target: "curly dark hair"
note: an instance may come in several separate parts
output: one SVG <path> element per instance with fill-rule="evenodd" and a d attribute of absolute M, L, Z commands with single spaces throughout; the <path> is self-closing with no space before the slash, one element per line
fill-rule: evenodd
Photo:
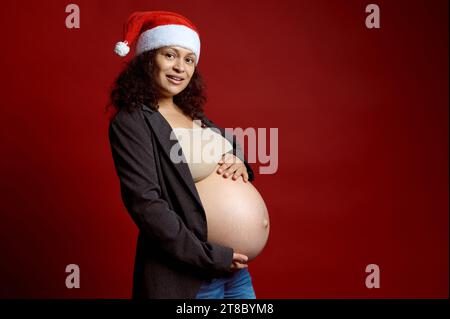
<path fill-rule="evenodd" d="M 155 49 L 145 52 L 131 59 L 125 66 L 114 82 L 109 96 L 110 100 L 106 107 L 107 113 L 112 108 L 112 116 L 120 110 L 124 109 L 131 112 L 143 104 L 154 110 L 159 109 L 157 92 L 153 81 L 154 59 L 158 49 Z M 198 119 L 203 120 L 204 114 L 203 108 L 207 99 L 205 93 L 206 87 L 197 67 L 196 67 L 188 85 L 183 91 L 173 97 L 174 102 L 186 115 L 190 116 L 193 120 Z"/>

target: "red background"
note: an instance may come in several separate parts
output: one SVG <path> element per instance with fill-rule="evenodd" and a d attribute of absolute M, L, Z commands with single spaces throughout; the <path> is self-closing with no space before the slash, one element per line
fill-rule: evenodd
<path fill-rule="evenodd" d="M 132 271 L 137 230 L 122 204 L 107 137 L 107 116 L 103 113 L 111 84 L 124 64 L 113 52 L 114 43 L 122 39 L 122 25 L 132 11 L 167 10 L 179 12 L 194 22 L 201 32 L 202 50 L 199 68 L 208 86 L 207 115 L 223 127 L 279 128 L 279 170 L 273 175 L 258 175 L 258 163 L 252 164 L 257 174 L 254 184 L 265 199 L 271 218 L 271 234 L 265 250 L 249 267 L 258 298 L 414 298 L 448 297 L 449 202 L 448 191 L 448 1 L 376 1 L 381 10 L 381 29 L 366 29 L 366 1 L 92 1 L 76 1 L 81 11 L 81 29 L 66 29 L 65 24 L 67 1 L 6 1 L 1 4 L 2 49 L 0 53 L 2 123 L 0 127 L 2 154 L 0 245 L 0 298 L 127 298 L 131 296 Z M 379 265 L 381 272 L 381 289 L 365 288 L 365 266 L 372 263 Z M 79 264 L 81 271 L 81 289 L 67 289 L 65 267 L 71 263 Z"/>

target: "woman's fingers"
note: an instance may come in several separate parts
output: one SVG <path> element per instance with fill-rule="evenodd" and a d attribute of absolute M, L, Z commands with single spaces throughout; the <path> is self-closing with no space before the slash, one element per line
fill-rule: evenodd
<path fill-rule="evenodd" d="M 227 178 L 233 175 L 239 168 L 240 167 L 235 165 L 237 164 L 234 164 L 230 166 L 229 165 L 228 170 L 227 168 L 223 174 L 224 177 Z"/>
<path fill-rule="evenodd" d="M 233 180 L 237 180 L 239 177 L 240 176 L 241 176 L 243 172 L 243 168 L 241 167 L 239 167 L 234 173 L 232 177 Z"/>
<path fill-rule="evenodd" d="M 231 269 L 243 269 L 248 267 L 247 261 L 248 263 L 248 257 L 245 255 L 237 253 L 233 253 L 233 258 L 232 262 Z"/>
<path fill-rule="evenodd" d="M 233 253 L 233 262 L 247 263 L 248 261 L 248 256 L 247 256 L 243 254 L 237 253 Z"/>
<path fill-rule="evenodd" d="M 225 179 L 231 176 L 233 180 L 237 180 L 242 175 L 244 182 L 248 182 L 248 176 L 247 169 L 245 166 L 245 164 L 232 154 L 227 153 L 222 156 L 222 158 L 219 162 L 220 166 L 218 167 L 217 172 L 220 176 L 222 174 Z"/>
<path fill-rule="evenodd" d="M 221 174 L 228 170 L 233 164 L 234 163 L 224 163 L 218 168 L 217 172 L 220 174 Z"/>
<path fill-rule="evenodd" d="M 237 262 L 233 262 L 231 268 L 232 269 L 243 269 L 248 267 L 248 264 L 241 263 Z"/>
<path fill-rule="evenodd" d="M 234 175 L 232 174 L 237 174 L 237 177 L 239 177 L 244 169 L 244 168 L 246 169 L 244 165 L 240 163 L 236 163 L 238 164 L 229 164 L 228 168 L 225 169 L 223 173 L 223 176 L 227 178 L 228 177 Z"/>

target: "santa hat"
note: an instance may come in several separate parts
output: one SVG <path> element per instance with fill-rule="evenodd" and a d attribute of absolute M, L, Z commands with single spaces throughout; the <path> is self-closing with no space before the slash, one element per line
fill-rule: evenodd
<path fill-rule="evenodd" d="M 196 56 L 196 64 L 198 64 L 200 53 L 200 44 L 199 31 L 191 21 L 179 14 L 167 11 L 146 11 L 144 12 L 134 12 L 129 18 L 124 27 L 124 41 L 116 43 L 115 48 L 116 54 L 123 57 L 129 53 L 131 44 L 139 37 L 136 44 L 135 53 L 136 56 L 146 51 L 165 46 L 174 45 L 183 47 L 194 52 Z"/>

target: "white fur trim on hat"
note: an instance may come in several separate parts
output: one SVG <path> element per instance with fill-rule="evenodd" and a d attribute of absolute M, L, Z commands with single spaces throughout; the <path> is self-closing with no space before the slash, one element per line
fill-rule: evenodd
<path fill-rule="evenodd" d="M 136 45 L 135 54 L 138 55 L 145 51 L 166 46 L 173 45 L 181 46 L 194 52 L 196 56 L 196 64 L 198 64 L 200 53 L 200 40 L 198 34 L 192 29 L 182 25 L 171 24 L 169 25 L 161 25 L 144 32 L 140 35 Z"/>

